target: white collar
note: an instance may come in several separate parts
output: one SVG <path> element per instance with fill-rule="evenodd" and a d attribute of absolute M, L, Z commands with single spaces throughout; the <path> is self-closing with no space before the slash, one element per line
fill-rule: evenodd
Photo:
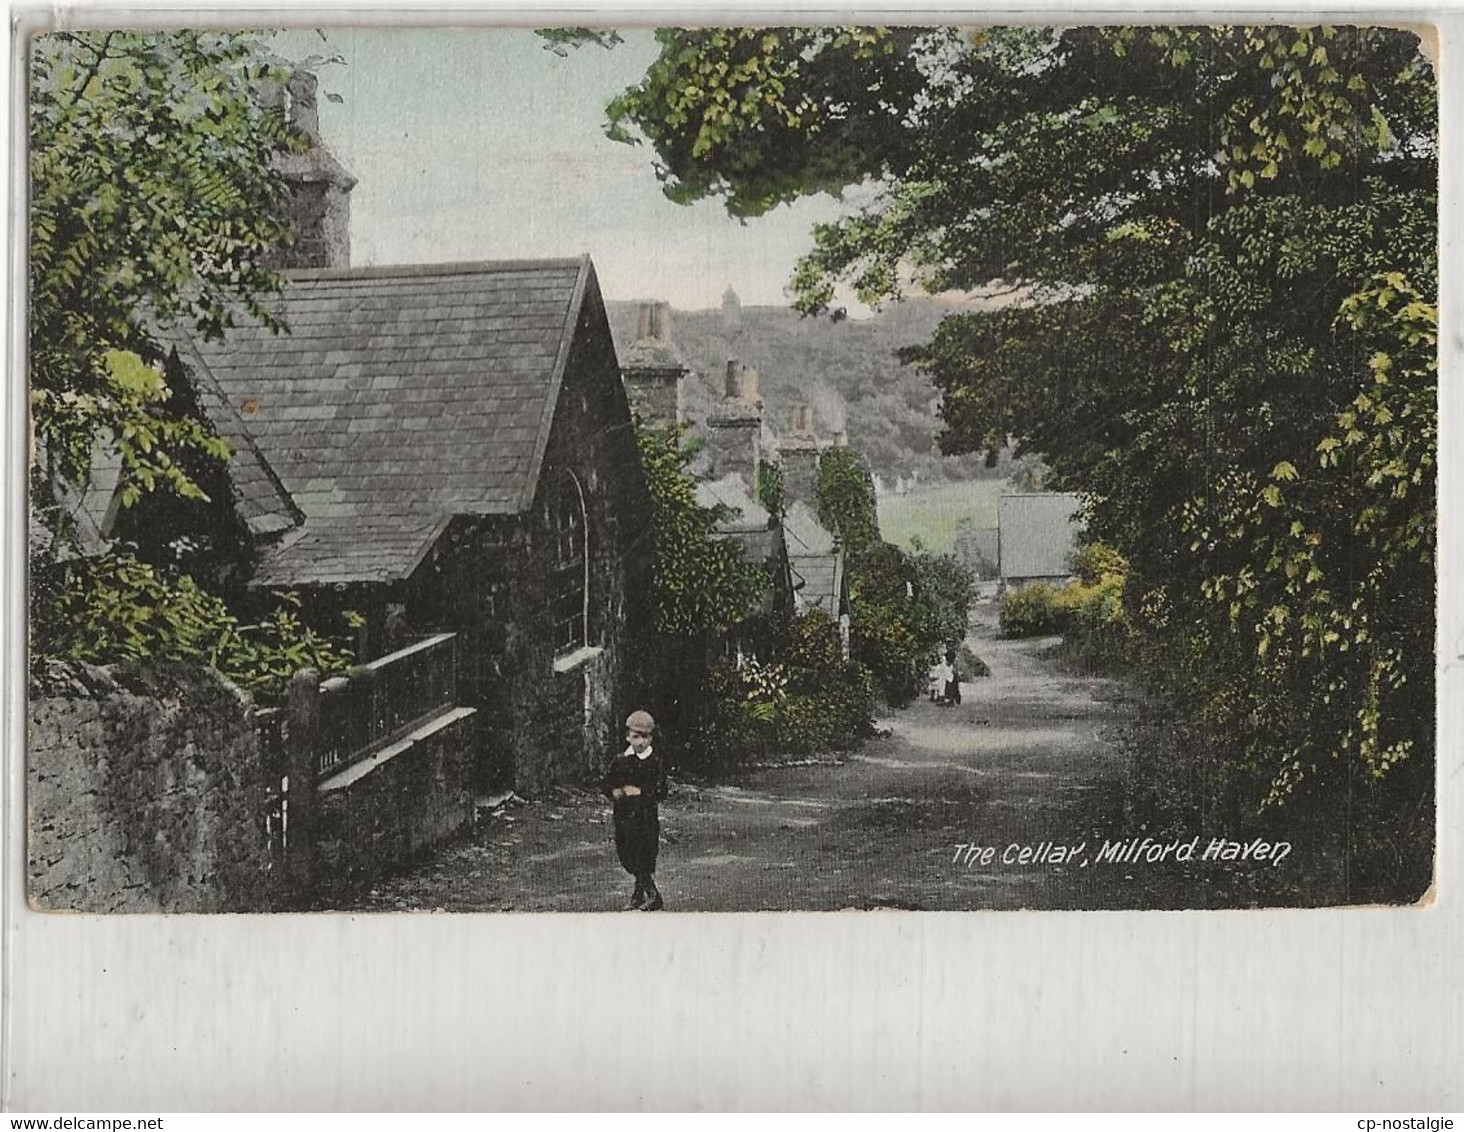
<path fill-rule="evenodd" d="M 632 746 L 628 746 L 622 756 L 636 755 L 636 757 L 643 761 L 651 757 L 653 749 L 650 745 L 643 752 L 637 753 Z"/>

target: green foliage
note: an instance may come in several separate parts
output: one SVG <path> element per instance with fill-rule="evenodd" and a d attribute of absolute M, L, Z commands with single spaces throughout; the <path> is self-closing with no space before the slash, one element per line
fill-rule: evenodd
<path fill-rule="evenodd" d="M 561 57 L 566 57 L 571 49 L 577 49 L 588 44 L 592 44 L 608 49 L 620 44 L 623 40 L 619 33 L 610 29 L 598 29 L 586 27 L 543 28 L 534 33 L 544 40 L 543 48 Z"/>
<path fill-rule="evenodd" d="M 297 668 L 339 669 L 350 657 L 301 623 L 289 596 L 258 622 L 245 624 L 188 576 L 172 576 L 124 553 L 75 559 L 60 499 L 66 485 L 85 484 L 97 444 L 112 444 L 121 458 L 120 496 L 125 507 L 160 488 L 183 500 L 205 500 L 200 468 L 212 476 L 229 455 L 229 447 L 173 393 L 162 373 L 169 343 L 158 335 L 171 325 L 217 339 L 241 314 L 278 329 L 265 300 L 280 284 L 264 260 L 289 234 L 276 215 L 279 157 L 306 144 L 263 95 L 266 87 L 287 84 L 291 68 L 269 54 L 260 36 L 228 31 L 55 31 L 35 38 L 30 61 L 29 366 L 31 418 L 44 463 L 34 472 L 32 500 L 42 528 L 32 552 L 32 660 L 38 675 L 49 658 L 105 663 L 145 659 L 203 661 L 260 697 L 274 696 Z"/>
<path fill-rule="evenodd" d="M 687 472 L 688 454 L 682 447 L 680 429 L 638 431 L 638 442 L 652 501 L 651 536 L 653 549 L 652 586 L 657 632 L 686 640 L 718 636 L 752 615 L 768 583 L 763 569 L 744 560 L 739 544 L 712 535 L 720 515 L 697 504 L 695 479 Z"/>
<path fill-rule="evenodd" d="M 925 622 L 923 636 L 928 640 L 956 643 L 963 641 L 969 630 L 970 611 L 976 595 L 975 573 L 952 555 L 920 552 L 913 556 L 916 596 Z"/>
<path fill-rule="evenodd" d="M 865 667 L 843 659 L 837 624 L 824 611 L 815 608 L 794 619 L 777 662 L 744 661 L 740 666 L 729 663 L 714 665 L 707 680 L 712 709 L 693 748 L 702 770 L 714 769 L 746 760 L 804 756 L 849 748 L 868 732 L 874 704 L 874 682 Z"/>
<path fill-rule="evenodd" d="M 1124 594 L 1124 576 L 1110 573 L 1091 583 L 1081 581 L 1058 587 L 1043 583 L 1031 583 L 1009 593 L 1003 604 L 1000 615 L 1000 626 L 1003 636 L 1014 638 L 1070 634 L 1076 635 L 1088 649 L 1096 650 L 1102 637 L 1109 656 L 1118 642 L 1111 639 L 1122 634 L 1125 626 Z"/>
<path fill-rule="evenodd" d="M 103 664 L 142 660 L 202 662 L 211 666 L 263 702 L 278 698 L 293 673 L 308 666 L 324 673 L 343 671 L 351 661 L 351 653 L 301 623 L 295 594 L 280 594 L 274 607 L 256 623 L 240 624 L 219 599 L 201 590 L 190 576 L 170 576 L 129 555 L 111 554 L 56 563 L 32 563 L 32 654 L 36 677 L 44 678 L 43 660 L 54 659 Z"/>
<path fill-rule="evenodd" d="M 29 361 L 32 417 L 53 474 L 73 483 L 84 482 L 96 438 L 112 439 L 122 453 L 126 499 L 162 484 L 189 496 L 199 491 L 183 469 L 190 449 L 221 459 L 227 452 L 201 422 L 167 412 L 167 392 L 152 366 L 163 356 L 156 326 L 178 321 L 205 335 L 219 337 L 239 310 L 274 325 L 259 297 L 278 288 L 277 277 L 263 266 L 263 254 L 286 236 L 271 207 L 279 192 L 274 157 L 303 143 L 286 127 L 280 110 L 262 105 L 261 83 L 287 81 L 288 69 L 268 56 L 259 37 L 246 33 L 66 31 L 36 37 L 31 57 Z"/>
<path fill-rule="evenodd" d="M 1033 583 L 1010 592 L 1006 597 L 1000 613 L 1000 626 L 1003 636 L 1014 638 L 1054 635 L 1062 633 L 1067 625 L 1067 615 L 1061 604 L 1059 588 L 1045 583 Z"/>
<path fill-rule="evenodd" d="M 607 108 L 609 135 L 621 141 L 643 136 L 655 146 L 658 172 L 668 198 L 681 204 L 711 195 L 722 196 L 732 216 L 754 216 L 809 192 L 834 191 L 882 171 L 882 140 L 902 127 L 902 107 L 924 87 L 924 77 L 906 48 L 918 33 L 874 28 L 742 28 L 658 29 L 661 52 L 640 84 L 616 97 Z"/>
<path fill-rule="evenodd" d="M 1095 500 L 1089 528 L 1127 560 L 1132 654 L 1178 718 L 1193 722 L 1250 807 L 1304 798 L 1323 808 L 1336 793 L 1401 775 L 1369 812 L 1385 823 L 1427 811 L 1433 738 L 1437 204 L 1436 80 L 1413 35 L 1386 27 L 1256 27 L 985 29 L 974 32 L 778 32 L 763 40 L 668 32 L 647 80 L 611 107 L 613 123 L 651 141 L 677 199 L 720 196 L 734 213 L 752 214 L 795 196 L 878 178 L 884 190 L 866 207 L 822 228 L 793 281 L 802 310 L 824 309 L 841 281 L 870 303 L 898 297 L 910 280 L 931 291 L 1007 286 L 1017 303 L 947 318 L 928 346 L 908 352 L 941 390 L 947 452 L 988 450 L 1013 437 L 1046 462 L 1050 487 L 1082 490 Z M 1358 832 L 1353 843 L 1430 844 L 1397 824 Z M 1418 877 L 1427 877 L 1428 856 L 1403 850 Z"/>
<path fill-rule="evenodd" d="M 916 572 L 908 556 L 892 544 L 880 543 L 848 559 L 851 611 L 851 655 L 871 672 L 881 698 L 891 705 L 901 706 L 915 697 L 924 685 L 927 663 L 932 648 L 941 642 L 930 636 L 930 625 L 915 597 Z"/>
<path fill-rule="evenodd" d="M 835 535 L 838 542 L 850 555 L 857 555 L 877 544 L 880 540 L 876 497 L 872 477 L 865 463 L 853 448 L 831 448 L 820 455 L 815 490 L 815 510 L 821 524 Z"/>
<path fill-rule="evenodd" d="M 1121 554 L 1100 542 L 1090 541 L 1073 555 L 1072 571 L 1084 585 L 1094 586 L 1110 577 L 1125 578 L 1130 570 L 1128 564 Z"/>
<path fill-rule="evenodd" d="M 785 515 L 786 506 L 784 472 L 778 465 L 759 460 L 757 471 L 757 500 L 770 514 L 780 519 Z"/>

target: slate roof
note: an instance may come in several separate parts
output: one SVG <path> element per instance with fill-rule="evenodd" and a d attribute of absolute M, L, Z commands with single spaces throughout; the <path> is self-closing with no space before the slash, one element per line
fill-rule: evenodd
<path fill-rule="evenodd" d="M 594 277 L 588 257 L 573 259 L 289 272 L 277 309 L 291 333 L 276 335 L 258 325 L 231 330 L 227 342 L 193 344 L 223 397 L 209 412 L 221 432 L 234 414 L 305 520 L 264 554 L 255 582 L 263 586 L 396 580 L 412 573 L 452 515 L 510 515 L 530 506 L 581 302 Z"/>
<path fill-rule="evenodd" d="M 716 480 L 700 480 L 696 486 L 696 503 L 703 508 L 726 507 L 734 513 L 718 524 L 717 530 L 724 533 L 767 530 L 771 522 L 770 513 L 757 502 L 739 475 L 730 472 Z"/>
<path fill-rule="evenodd" d="M 1059 578 L 1071 575 L 1071 557 L 1083 525 L 1079 516 L 1083 501 L 1079 495 L 1070 493 L 1015 493 L 1000 495 L 998 505 L 1000 573 L 1003 578 Z"/>
<path fill-rule="evenodd" d="M 739 475 L 730 473 L 714 481 L 699 481 L 696 488 L 696 502 L 703 508 L 726 507 L 734 513 L 717 524 L 715 534 L 721 537 L 733 538 L 742 546 L 747 561 L 766 562 L 779 558 L 782 542 L 779 530 L 773 526 L 770 513 L 755 500 Z"/>
<path fill-rule="evenodd" d="M 165 331 L 159 335 L 177 350 L 179 361 L 189 370 L 200 408 L 212 424 L 216 433 L 231 446 L 229 474 L 238 513 L 254 535 L 276 534 L 297 525 L 305 518 L 267 464 L 243 419 L 187 335 Z"/>
<path fill-rule="evenodd" d="M 795 587 L 799 600 L 806 605 L 818 605 L 836 618 L 841 613 L 844 558 L 836 546 L 834 536 L 819 523 L 812 509 L 804 501 L 796 501 L 786 509 L 783 525 Z"/>

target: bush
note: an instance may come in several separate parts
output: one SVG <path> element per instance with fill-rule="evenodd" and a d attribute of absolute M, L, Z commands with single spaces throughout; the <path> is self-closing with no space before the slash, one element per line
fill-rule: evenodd
<path fill-rule="evenodd" d="M 1032 584 L 1008 595 L 1000 615 L 1000 625 L 1003 636 L 1013 638 L 1053 635 L 1070 636 L 1084 650 L 1116 655 L 1128 633 L 1123 603 L 1124 580 L 1120 575 L 1108 574 L 1094 584 L 1076 582 L 1060 588 L 1041 583 Z"/>
<path fill-rule="evenodd" d="M 102 664 L 130 661 L 200 662 L 211 666 L 263 703 L 278 697 L 293 674 L 306 667 L 325 673 L 344 670 L 352 660 L 350 652 L 301 623 L 298 614 L 299 600 L 292 594 L 281 595 L 274 610 L 255 624 L 241 624 L 219 598 L 204 591 L 187 575 L 173 576 L 126 554 L 110 554 L 33 566 L 32 662 L 56 659 Z"/>
<path fill-rule="evenodd" d="M 970 613 L 976 594 L 976 581 L 974 572 L 952 555 L 919 552 L 912 556 L 917 598 L 925 618 L 924 633 L 929 639 L 951 642 L 961 642 L 968 632 Z"/>
<path fill-rule="evenodd" d="M 714 770 L 752 759 L 808 755 L 851 747 L 868 732 L 874 702 L 873 679 L 864 666 L 843 659 L 837 626 L 825 612 L 814 609 L 797 618 L 790 627 L 782 661 L 771 663 L 747 661 L 740 666 L 725 661 L 712 667 L 707 684 L 709 709 L 685 762 L 691 769 Z"/>
<path fill-rule="evenodd" d="M 1044 583 L 1033 583 L 1008 593 L 1002 606 L 999 622 L 1002 636 L 1012 638 L 1056 635 L 1065 631 L 1068 621 L 1067 611 L 1063 608 L 1059 589 Z"/>
<path fill-rule="evenodd" d="M 1096 585 L 1110 577 L 1125 578 L 1129 571 L 1128 563 L 1120 553 L 1101 543 L 1092 542 L 1079 549 L 1072 557 L 1072 570 L 1081 582 L 1088 585 Z"/>

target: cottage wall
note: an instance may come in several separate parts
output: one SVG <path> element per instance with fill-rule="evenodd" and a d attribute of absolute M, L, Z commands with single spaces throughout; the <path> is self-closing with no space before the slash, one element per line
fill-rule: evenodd
<path fill-rule="evenodd" d="M 477 787 L 512 786 L 522 793 L 534 793 L 552 784 L 589 781 L 614 743 L 637 690 L 631 658 L 649 620 L 649 501 L 620 374 L 598 294 L 590 294 L 583 305 L 540 474 L 538 494 L 529 512 L 512 518 L 457 521 L 413 583 L 409 614 L 415 626 L 460 631 L 459 676 L 464 705 L 478 708 L 479 760 Z M 562 648 L 556 639 L 556 538 L 551 509 L 569 471 L 584 494 L 589 523 L 590 606 L 585 651 Z"/>
<path fill-rule="evenodd" d="M 27 759 L 28 885 L 32 905 L 38 909 L 98 912 L 206 912 L 266 910 L 274 898 L 269 849 L 264 830 L 265 777 L 250 706 L 234 688 L 208 669 L 178 666 L 143 675 L 133 669 L 94 670 L 86 685 L 77 680 L 70 691 L 31 700 Z"/>
<path fill-rule="evenodd" d="M 514 694 L 516 719 L 521 725 L 516 742 L 515 783 L 532 791 L 554 782 L 584 781 L 596 775 L 612 748 L 618 749 L 623 718 L 632 708 L 637 683 L 631 664 L 638 637 L 649 623 L 650 505 L 631 419 L 600 297 L 590 293 L 583 304 L 539 480 L 539 493 L 528 524 L 540 568 L 521 578 L 515 606 L 516 647 L 510 649 L 536 678 L 517 681 Z M 554 599 L 549 503 L 566 471 L 573 473 L 583 491 L 589 519 L 590 608 L 586 644 L 599 652 L 576 658 L 553 643 L 547 627 Z"/>

